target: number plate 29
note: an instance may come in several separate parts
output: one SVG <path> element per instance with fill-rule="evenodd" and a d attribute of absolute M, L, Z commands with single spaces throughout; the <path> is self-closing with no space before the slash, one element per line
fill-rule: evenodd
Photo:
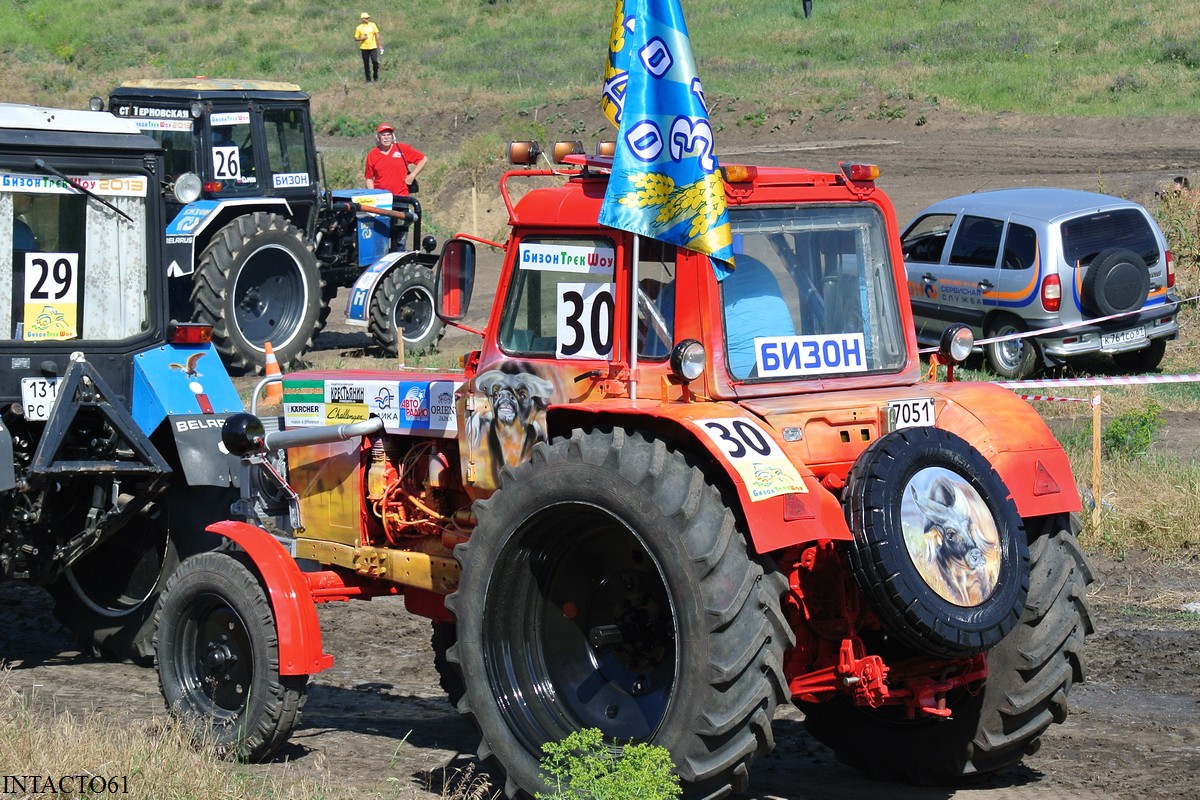
<path fill-rule="evenodd" d="M 887 431 L 893 431 L 909 427 L 930 426 L 935 425 L 935 406 L 933 398 L 915 398 L 905 400 L 889 401 L 886 406 L 887 416 Z"/>

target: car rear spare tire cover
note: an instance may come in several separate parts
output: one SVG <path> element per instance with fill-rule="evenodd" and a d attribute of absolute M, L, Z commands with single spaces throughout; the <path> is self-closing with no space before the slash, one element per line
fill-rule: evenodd
<path fill-rule="evenodd" d="M 1150 286 L 1149 272 L 1145 262 L 1137 253 L 1125 248 L 1111 248 L 1100 252 L 1088 267 L 1082 283 L 1082 299 L 1088 310 L 1099 316 L 1121 313 L 1141 308 L 1147 297 Z"/>
<path fill-rule="evenodd" d="M 851 470 L 845 495 L 847 518 L 854 537 L 850 553 L 856 579 L 889 632 L 912 649 L 938 656 L 957 657 L 981 652 L 995 645 L 1020 621 L 1029 585 L 1029 555 L 1024 525 L 1007 488 L 987 459 L 960 437 L 941 429 L 921 427 L 896 430 L 868 446 Z"/>

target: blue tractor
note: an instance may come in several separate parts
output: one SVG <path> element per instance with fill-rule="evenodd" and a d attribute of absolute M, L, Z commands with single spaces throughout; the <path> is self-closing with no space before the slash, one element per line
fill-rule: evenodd
<path fill-rule="evenodd" d="M 311 347 L 313 338 L 324 328 L 339 288 L 353 287 L 347 322 L 363 326 L 384 352 L 397 353 L 397 330 L 408 352 L 433 350 L 446 330 L 433 312 L 432 271 L 436 241 L 420 235 L 421 204 L 413 197 L 394 209 L 390 193 L 365 190 L 325 191 L 322 186 L 307 94 L 291 83 L 190 78 L 128 81 L 110 93 L 108 109 L 152 136 L 164 149 L 167 181 L 172 188 L 165 231 L 165 261 L 170 279 L 171 317 L 211 324 L 214 344 L 230 371 L 245 373 L 263 370 L 268 342 L 280 364 L 290 363 Z M 101 98 L 92 98 L 93 111 L 105 107 Z"/>
<path fill-rule="evenodd" d="M 184 557 L 217 545 L 204 526 L 227 516 L 238 495 L 239 462 L 221 448 L 220 433 L 224 420 L 244 407 L 212 343 L 210 325 L 172 322 L 168 314 L 168 281 L 161 254 L 165 218 L 163 150 L 130 121 L 99 113 L 0 103 L 0 381 L 0 581 L 23 581 L 47 588 L 54 598 L 56 615 L 90 649 L 141 662 L 152 658 L 153 609 L 167 578 Z"/>

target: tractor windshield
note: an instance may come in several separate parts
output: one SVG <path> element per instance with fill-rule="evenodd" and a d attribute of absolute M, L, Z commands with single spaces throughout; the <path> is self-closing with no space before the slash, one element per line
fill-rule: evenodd
<path fill-rule="evenodd" d="M 69 176 L 72 181 L 88 189 L 92 196 L 84 195 L 62 178 L 40 174 L 0 173 L 0 338 L 30 342 L 49 342 L 78 339 L 117 340 L 142 334 L 149 322 L 147 278 L 148 271 L 147 208 L 149 181 L 145 175 L 90 174 Z"/>
<path fill-rule="evenodd" d="M 872 204 L 730 209 L 736 270 L 721 283 L 729 371 L 735 379 L 759 381 L 817 377 L 900 370 L 905 363 L 904 335 L 883 215 Z"/>

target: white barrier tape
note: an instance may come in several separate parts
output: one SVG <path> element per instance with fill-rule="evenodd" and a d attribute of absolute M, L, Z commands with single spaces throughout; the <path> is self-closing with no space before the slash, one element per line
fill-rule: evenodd
<path fill-rule="evenodd" d="M 1019 398 L 1029 401 L 1054 402 L 1078 402 L 1092 404 L 1094 399 L 1088 398 L 1069 398 L 1039 395 L 1029 395 L 1021 394 Z"/>
<path fill-rule="evenodd" d="M 1051 388 L 1159 384 L 1200 382 L 1200 373 L 1156 375 L 1098 377 L 1071 379 L 1053 379 L 1018 381 L 995 381 L 996 385 L 1015 390 L 1026 388 Z"/>
<path fill-rule="evenodd" d="M 1033 331 L 1021 332 L 998 337 L 980 339 L 973 342 L 977 346 L 1026 338 L 1046 336 L 1048 334 L 1071 330 L 1075 328 L 1091 325 L 1133 315 L 1139 315 L 1148 310 L 1144 308 L 1138 308 L 1130 311 L 1094 318 Z M 1173 303 L 1165 303 L 1161 308 L 1165 313 L 1176 313 L 1180 305 L 1200 299 L 1200 295 L 1196 295 Z M 919 349 L 920 354 L 938 352 L 938 347 Z"/>

